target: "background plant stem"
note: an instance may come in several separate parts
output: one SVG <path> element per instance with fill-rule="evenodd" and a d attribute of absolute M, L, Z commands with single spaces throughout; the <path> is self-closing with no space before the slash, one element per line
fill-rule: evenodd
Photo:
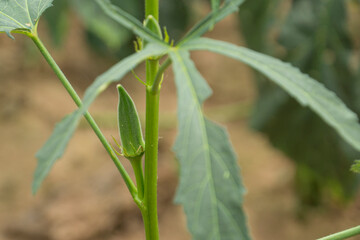
<path fill-rule="evenodd" d="M 360 224 L 359 226 L 342 231 L 325 237 L 318 239 L 319 240 L 341 240 L 345 239 L 358 235 L 360 235 Z"/>
<path fill-rule="evenodd" d="M 133 198 L 137 198 L 137 190 L 133 182 L 123 166 L 117 157 L 115 153 L 96 123 L 92 116 L 87 112 L 83 115 L 101 142 L 121 174 Z M 39 38 L 36 34 L 31 34 L 33 35 L 28 35 L 33 41 L 36 45 L 44 57 L 59 79 L 75 103 L 79 108 L 82 104 L 82 101 L 66 77 L 48 51 Z"/>

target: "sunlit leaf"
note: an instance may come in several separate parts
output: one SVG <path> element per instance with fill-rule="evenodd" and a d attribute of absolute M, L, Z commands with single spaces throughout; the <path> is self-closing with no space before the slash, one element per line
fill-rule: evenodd
<path fill-rule="evenodd" d="M 205 118 L 202 112 L 202 102 L 211 94 L 211 90 L 190 59 L 188 52 L 175 50 L 170 53 L 173 64 L 178 96 L 178 110 L 179 132 L 174 149 L 180 162 L 180 182 L 176 197 L 176 201 L 184 206 L 189 228 L 194 240 L 250 240 L 246 226 L 246 220 L 242 208 L 244 189 L 240 177 L 235 155 L 225 129 Z"/>
<path fill-rule="evenodd" d="M 356 114 L 349 110 L 341 100 L 332 92 L 326 89 L 323 85 L 309 77 L 290 65 L 272 57 L 241 47 L 228 43 L 220 41 L 203 38 L 201 39 L 195 39 L 185 45 L 183 49 L 194 50 L 209 50 L 236 59 L 245 63 L 262 73 L 281 87 L 304 106 L 308 106 L 314 111 L 326 122 L 331 126 L 350 144 L 356 149 L 360 151 L 360 127 Z"/>
<path fill-rule="evenodd" d="M 43 12 L 52 5 L 53 0 L 0 0 L 0 32 L 5 32 L 11 37 L 10 32 L 14 30 L 22 30 L 30 32 L 34 29 L 38 20 Z"/>
<path fill-rule="evenodd" d="M 81 117 L 87 110 L 91 104 L 100 93 L 105 90 L 110 83 L 118 81 L 127 73 L 134 68 L 140 63 L 150 57 L 163 54 L 167 48 L 154 44 L 149 44 L 145 49 L 130 56 L 121 61 L 106 72 L 98 77 L 85 93 L 82 107 L 67 117 L 58 124 L 57 125 L 53 133 L 42 149 L 38 152 L 37 157 L 39 162 L 36 171 L 33 186 L 33 192 L 36 193 L 42 182 L 48 174 L 51 168 L 57 159 L 61 158 L 71 137 L 76 129 Z"/>

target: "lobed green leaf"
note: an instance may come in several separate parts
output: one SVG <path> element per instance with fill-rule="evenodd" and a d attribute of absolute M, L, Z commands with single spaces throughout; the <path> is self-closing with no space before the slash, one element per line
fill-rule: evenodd
<path fill-rule="evenodd" d="M 357 116 L 350 110 L 344 104 L 334 93 L 328 90 L 321 84 L 290 65 L 272 57 L 241 47 L 228 43 L 210 39 L 203 38 L 199 39 L 195 39 L 185 44 L 183 48 L 187 50 L 207 50 L 227 56 L 243 62 L 249 65 L 263 74 L 280 86 L 289 94 L 304 106 L 308 106 L 322 118 L 326 122 L 331 126 L 350 144 L 356 149 L 360 151 L 360 127 Z"/>
<path fill-rule="evenodd" d="M 38 164 L 34 176 L 34 180 L 32 186 L 33 195 L 37 192 L 41 184 L 48 174 L 56 161 L 58 159 L 62 156 L 70 140 L 74 133 L 79 122 L 78 114 L 76 111 L 71 114 L 67 116 L 56 125 L 54 130 L 52 134 L 43 147 L 37 152 L 36 156 L 38 160 Z"/>
<path fill-rule="evenodd" d="M 167 48 L 161 45 L 155 44 L 150 44 L 141 51 L 134 54 L 124 59 L 104 73 L 98 77 L 85 93 L 83 104 L 79 109 L 59 123 L 50 137 L 41 150 L 37 153 L 38 163 L 33 184 L 33 192 L 36 193 L 42 182 L 48 174 L 51 168 L 57 159 L 61 158 L 71 137 L 76 129 L 82 115 L 86 113 L 90 105 L 101 92 L 105 90 L 110 83 L 118 81 L 126 74 L 140 63 L 150 57 L 160 55 L 166 52 Z"/>
<path fill-rule="evenodd" d="M 13 38 L 11 35 L 11 31 L 16 30 L 22 30 L 30 32 L 35 28 L 36 24 L 40 17 L 43 12 L 52 5 L 53 0 L 0 0 L 0 32 L 5 32 L 9 37 Z"/>
<path fill-rule="evenodd" d="M 192 62 L 187 51 L 175 50 L 169 53 L 173 63 L 178 97 L 178 110 L 179 132 L 174 149 L 180 162 L 180 182 L 175 201 L 182 204 L 187 215 L 188 227 L 195 240 L 250 240 L 246 226 L 246 221 L 242 207 L 244 188 L 241 181 L 235 155 L 225 129 L 210 121 L 203 116 L 202 109 L 202 102 L 211 94 L 211 90 Z"/>

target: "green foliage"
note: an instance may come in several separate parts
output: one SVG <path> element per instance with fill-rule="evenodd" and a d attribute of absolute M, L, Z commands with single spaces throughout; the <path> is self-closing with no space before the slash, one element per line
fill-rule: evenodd
<path fill-rule="evenodd" d="M 152 32 L 147 28 L 144 27 L 143 24 L 134 17 L 123 10 L 113 5 L 110 0 L 96 0 L 100 6 L 104 11 L 107 14 L 113 19 L 122 25 L 127 28 L 132 29 L 133 32 L 142 38 L 147 40 L 150 42 L 154 42 L 162 44 L 164 43 L 160 37 Z"/>
<path fill-rule="evenodd" d="M 355 148 L 360 151 L 360 127 L 357 116 L 345 106 L 343 102 L 333 93 L 328 90 L 321 84 L 317 82 L 290 65 L 282 62 L 274 58 L 255 52 L 251 50 L 215 40 L 207 39 L 194 39 L 183 46 L 187 49 L 207 50 L 212 51 L 234 58 L 247 64 L 265 75 L 271 80 L 281 87 L 301 104 L 304 106 L 308 106 L 321 117 L 331 126 L 350 144 Z"/>
<path fill-rule="evenodd" d="M 241 182 L 234 152 L 229 141 L 226 131 L 221 127 L 205 118 L 201 108 L 202 103 L 211 93 L 209 86 L 196 69 L 189 57 L 189 53 L 181 50 L 170 53 L 173 64 L 178 95 L 178 107 L 179 133 L 174 148 L 177 157 L 180 161 L 180 184 L 177 192 L 176 201 L 184 206 L 188 221 L 188 227 L 194 238 L 198 240 L 212 239 L 243 240 L 250 239 L 246 227 L 246 222 L 242 207 L 244 189 Z"/>
<path fill-rule="evenodd" d="M 14 30 L 21 30 L 29 32 L 33 31 L 41 15 L 45 10 L 51 6 L 53 0 L 30 0 L 32 1 L 24 0 L 2 0 L 0 3 L 0 32 L 4 32 L 10 37 L 12 37 L 10 32 Z"/>
<path fill-rule="evenodd" d="M 34 180 L 32 186 L 32 191 L 34 195 L 37 192 L 43 181 L 49 173 L 57 159 L 61 158 L 66 148 L 78 125 L 78 116 L 77 111 L 65 117 L 60 123 L 56 124 L 54 131 L 48 140 L 35 156 L 38 160 L 38 164 L 34 176 Z"/>
<path fill-rule="evenodd" d="M 355 172 L 356 173 L 360 173 L 360 160 L 356 160 L 355 162 L 351 167 L 351 171 Z"/>
<path fill-rule="evenodd" d="M 135 68 L 138 64 L 153 56 L 161 56 L 165 54 L 169 51 L 169 47 L 155 43 L 149 43 L 143 50 L 132 55 L 126 58 L 115 65 L 107 71 L 96 78 L 93 84 L 91 84 L 85 93 L 83 100 L 83 106 L 79 109 L 82 115 L 87 110 L 91 104 L 99 94 L 107 88 L 111 83 L 116 82 L 120 80 L 130 71 Z"/>
<path fill-rule="evenodd" d="M 130 53 L 128 49 L 128 44 L 132 39 L 132 33 L 126 29 L 118 26 L 118 24 L 106 15 L 99 7 L 94 0 L 91 1 L 87 0 L 66 0 L 71 2 L 72 6 L 75 11 L 80 17 L 85 26 L 88 35 L 88 39 L 92 45 L 92 46 L 110 50 L 115 52 L 126 51 L 126 53 Z M 137 18 L 138 18 L 142 15 L 137 12 L 141 9 L 141 5 L 139 1 L 116 1 L 119 5 L 128 11 L 134 13 Z M 115 28 L 118 31 L 114 31 Z"/>
<path fill-rule="evenodd" d="M 321 200 L 321 196 L 324 189 L 329 189 L 336 198 L 344 199 L 348 198 L 355 193 L 356 178 L 348 172 L 352 160 L 360 156 L 329 127 L 323 124 L 323 120 L 307 109 L 303 108 L 280 89 L 257 75 L 259 96 L 252 118 L 252 126 L 267 134 L 274 145 L 282 150 L 289 156 L 296 161 L 297 169 L 297 187 L 303 203 L 308 204 L 315 204 Z M 345 1 L 295 0 L 280 35 L 279 42 L 287 51 L 283 58 L 322 83 L 337 94 L 349 107 L 359 113 L 359 93 L 358 74 L 351 67 L 350 61 L 353 48 L 347 28 Z M 261 1 L 248 1 L 240 11 L 240 16 L 243 32 L 249 46 L 256 50 L 272 54 L 277 54 L 270 49 L 276 49 L 276 45 L 269 40 L 270 31 L 274 32 L 275 24 L 271 25 L 275 20 L 277 2 L 265 10 L 255 3 L 261 4 Z"/>
<path fill-rule="evenodd" d="M 180 184 L 176 198 L 177 202 L 183 204 L 188 220 L 189 229 L 195 240 L 250 240 L 242 207 L 244 191 L 236 162 L 236 158 L 225 129 L 205 118 L 202 112 L 202 103 L 211 95 L 211 90 L 191 60 L 189 50 L 208 50 L 222 54 L 246 63 L 266 76 L 281 87 L 303 105 L 307 105 L 321 117 L 343 137 L 352 146 L 360 151 L 360 129 L 356 115 L 352 112 L 332 93 L 311 78 L 290 65 L 268 56 L 224 42 L 199 37 L 213 27 L 215 23 L 236 10 L 243 0 L 225 1 L 221 8 L 213 11 L 191 30 L 176 47 L 171 46 L 147 28 L 130 14 L 111 4 L 109 0 L 98 0 L 102 9 L 117 22 L 132 31 L 148 43 L 145 48 L 121 61 L 96 79 L 86 91 L 82 102 L 76 98 L 70 84 L 64 84 L 79 108 L 57 125 L 51 137 L 37 155 L 39 160 L 34 182 L 34 193 L 36 191 L 54 163 L 63 153 L 82 115 L 84 115 L 107 150 L 106 140 L 87 111 L 95 98 L 112 83 L 118 81 L 141 62 L 147 60 L 147 65 L 153 65 L 153 68 L 147 68 L 150 81 L 146 82 L 147 100 L 153 104 L 152 109 L 147 115 L 151 120 L 146 130 L 153 138 L 146 134 L 147 142 L 145 172 L 145 183 L 142 184 L 143 179 L 140 160 L 135 168 L 137 171 L 136 176 L 138 187 L 134 186 L 132 181 L 120 163 L 114 161 L 125 181 L 136 203 L 142 212 L 146 228 L 147 239 L 158 239 L 156 211 L 156 191 L 154 191 L 149 205 L 148 191 L 156 189 L 157 174 L 149 175 L 149 171 L 156 174 L 157 147 L 152 147 L 154 159 L 148 158 L 149 146 L 157 146 L 157 130 L 158 92 L 152 92 L 152 83 L 158 84 L 157 75 L 164 73 L 157 71 L 158 67 L 163 70 L 164 63 L 160 68 L 156 59 L 168 54 L 173 64 L 178 97 L 178 107 L 179 133 L 174 149 L 180 162 Z M 120 136 L 126 151 L 135 151 L 137 145 L 143 146 L 140 125 Z M 119 111 L 120 127 L 139 121 L 132 101 L 125 92 L 120 92 L 128 104 L 124 111 Z M 47 60 L 51 58 L 44 47 L 39 45 L 40 41 L 37 36 L 25 33 L 33 39 Z M 65 78 L 54 62 L 48 61 L 60 78 Z M 125 143 L 125 135 L 135 137 L 127 147 Z M 21 11 L 20 7 L 11 13 L 16 17 Z M 8 0 L 0 0 L 0 6 L 5 6 Z M 107 152 L 114 159 L 112 150 Z M 22 30 L 19 25 L 15 30 Z M 146 182 L 147 178 L 154 181 Z M 149 170 L 149 166 L 156 169 Z M 152 230 L 154 225 L 156 230 Z"/>
<path fill-rule="evenodd" d="M 59 123 L 43 148 L 37 153 L 38 163 L 34 180 L 33 189 L 34 194 L 37 191 L 43 180 L 47 175 L 51 166 L 53 166 L 54 162 L 61 157 L 68 143 L 80 120 L 81 116 L 87 112 L 87 110 L 91 104 L 100 93 L 105 90 L 110 83 L 118 81 L 127 73 L 140 63 L 151 56 L 163 54 L 166 50 L 164 47 L 153 44 L 149 44 L 144 50 L 136 53 L 124 59 L 96 79 L 92 85 L 86 91 L 84 96 L 83 105 L 69 117 L 64 119 L 61 123 Z"/>

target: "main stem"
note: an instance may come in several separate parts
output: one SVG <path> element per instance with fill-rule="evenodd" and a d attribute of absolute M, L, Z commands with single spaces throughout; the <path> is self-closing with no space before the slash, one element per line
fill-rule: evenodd
<path fill-rule="evenodd" d="M 159 67 L 159 60 L 147 60 L 146 65 L 146 81 L 147 85 L 146 92 L 146 112 L 145 149 L 145 178 L 144 201 L 145 211 L 142 211 L 144 221 L 146 236 L 146 240 L 158 240 L 159 238 L 158 218 L 157 211 L 157 178 L 158 156 L 158 142 L 159 120 L 159 91 L 153 92 L 152 89 L 152 85 L 154 84 Z M 159 0 L 145 0 L 145 18 L 151 14 L 158 22 L 159 20 Z"/>
<path fill-rule="evenodd" d="M 157 207 L 157 177 L 158 155 L 158 134 L 159 126 L 159 92 L 151 92 L 151 86 L 154 81 L 158 68 L 159 63 L 155 60 L 148 60 L 146 65 L 147 69 L 147 83 L 151 85 L 146 88 L 146 120 L 145 143 L 146 143 L 145 150 L 145 188 L 144 203 L 147 215 L 147 222 L 149 226 L 145 226 L 147 240 L 158 240 L 159 238 L 158 224 Z"/>

